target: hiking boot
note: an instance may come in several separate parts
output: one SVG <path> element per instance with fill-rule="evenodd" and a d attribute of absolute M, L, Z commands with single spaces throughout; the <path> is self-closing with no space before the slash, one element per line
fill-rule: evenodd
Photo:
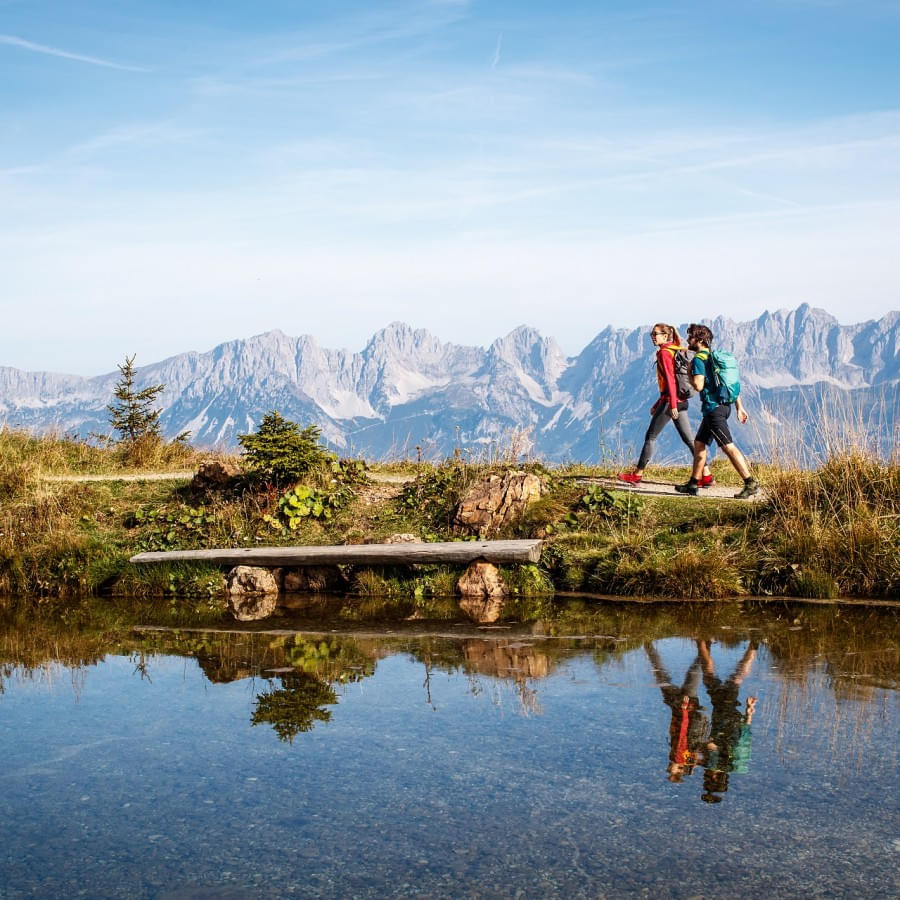
<path fill-rule="evenodd" d="M 695 496 L 698 494 L 698 485 L 689 482 L 687 483 L 674 485 L 675 491 L 684 494 Z"/>
<path fill-rule="evenodd" d="M 760 488 L 757 482 L 753 479 L 747 482 L 746 483 L 740 492 L 734 495 L 736 499 L 747 499 L 759 493 Z"/>
<path fill-rule="evenodd" d="M 633 473 L 619 473 L 616 478 L 620 481 L 631 484 L 636 484 L 640 483 L 642 479 L 642 475 L 638 475 Z"/>
<path fill-rule="evenodd" d="M 702 476 L 698 484 L 699 487 L 704 488 L 712 486 L 716 484 L 715 480 L 712 474 Z"/>

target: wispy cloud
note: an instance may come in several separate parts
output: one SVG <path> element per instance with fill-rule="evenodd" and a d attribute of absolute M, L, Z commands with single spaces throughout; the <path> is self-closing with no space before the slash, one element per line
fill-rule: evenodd
<path fill-rule="evenodd" d="M 290 62 L 305 62 L 350 54 L 392 43 L 399 45 L 440 31 L 456 24 L 467 16 L 468 2 L 428 3 L 407 8 L 371 11 L 354 18 L 342 20 L 339 26 L 332 24 L 312 33 L 307 29 L 279 37 L 280 49 L 270 51 L 254 61 L 256 65 L 269 65 Z"/>
<path fill-rule="evenodd" d="M 0 43 L 30 51 L 112 69 L 136 72 L 149 72 L 147 68 L 119 63 L 87 55 L 75 53 L 61 49 L 40 44 L 12 35 L 0 34 Z"/>
<path fill-rule="evenodd" d="M 498 35 L 492 59 L 491 64 L 491 69 L 495 69 L 500 62 L 501 56 L 503 38 L 503 34 L 501 31 Z"/>
<path fill-rule="evenodd" d="M 74 144 L 65 151 L 68 155 L 79 156 L 96 154 L 115 147 L 134 144 L 151 145 L 184 143 L 195 140 L 203 134 L 202 129 L 179 127 L 169 122 L 155 122 L 125 125 L 111 129 L 90 139 Z"/>
<path fill-rule="evenodd" d="M 230 79 L 221 77 L 205 76 L 189 79 L 185 82 L 191 90 L 198 95 L 214 97 L 286 92 L 305 90 L 313 86 L 350 84 L 385 81 L 387 76 L 374 70 L 353 69 L 342 71 L 326 72 L 322 71 L 279 77 L 243 77 Z"/>
<path fill-rule="evenodd" d="M 23 165 L 4 169 L 0 169 L 0 179 L 11 178 L 18 176 L 35 174 L 41 171 L 41 167 L 36 165 Z"/>

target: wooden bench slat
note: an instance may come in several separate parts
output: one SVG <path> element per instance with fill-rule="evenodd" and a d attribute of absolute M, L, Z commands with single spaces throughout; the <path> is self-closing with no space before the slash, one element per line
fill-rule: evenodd
<path fill-rule="evenodd" d="M 359 565 L 388 565 L 454 563 L 467 564 L 476 560 L 483 560 L 493 563 L 533 563 L 539 561 L 542 543 L 539 539 L 527 540 L 491 540 L 452 542 L 275 547 L 232 548 L 149 552 L 140 553 L 130 558 L 131 563 L 198 561 L 213 564 L 244 565 L 268 567 L 352 564 Z"/>

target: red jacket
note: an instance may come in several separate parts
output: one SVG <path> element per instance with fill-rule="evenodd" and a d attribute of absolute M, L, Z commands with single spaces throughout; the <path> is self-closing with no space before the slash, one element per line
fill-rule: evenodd
<path fill-rule="evenodd" d="M 674 369 L 674 356 L 676 352 L 685 348 L 674 341 L 660 346 L 657 352 L 657 375 L 660 392 L 660 398 L 654 406 L 655 410 L 660 402 L 667 401 L 670 409 L 676 409 L 679 402 L 677 386 Z"/>

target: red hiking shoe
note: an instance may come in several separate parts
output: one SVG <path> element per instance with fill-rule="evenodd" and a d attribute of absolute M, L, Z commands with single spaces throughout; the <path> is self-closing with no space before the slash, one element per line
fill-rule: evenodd
<path fill-rule="evenodd" d="M 642 476 L 637 474 L 629 473 L 620 473 L 616 476 L 618 480 L 631 484 L 637 484 L 641 482 Z"/>
<path fill-rule="evenodd" d="M 698 486 L 703 488 L 715 485 L 715 480 L 712 474 L 701 477 L 700 481 L 698 482 Z"/>

